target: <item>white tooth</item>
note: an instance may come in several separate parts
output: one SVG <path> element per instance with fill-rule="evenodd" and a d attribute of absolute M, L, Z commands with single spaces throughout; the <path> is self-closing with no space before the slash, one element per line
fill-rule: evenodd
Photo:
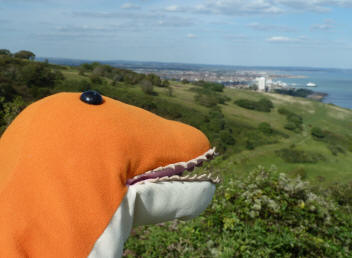
<path fill-rule="evenodd" d="M 174 164 L 170 164 L 172 165 L 168 166 L 168 168 L 173 168 L 171 169 L 175 170 L 175 165 Z"/>
<path fill-rule="evenodd" d="M 176 165 L 178 165 L 184 167 L 182 168 L 187 168 L 187 163 L 185 162 L 180 162 L 175 164 Z"/>
<path fill-rule="evenodd" d="M 191 180 L 192 180 L 196 178 L 198 176 L 196 175 L 193 176 L 188 179 Z"/>
<path fill-rule="evenodd" d="M 190 163 L 197 164 L 197 159 L 192 159 L 190 162 Z"/>
<path fill-rule="evenodd" d="M 212 175 L 211 172 L 208 176 L 208 179 L 210 179 Z"/>
<path fill-rule="evenodd" d="M 191 176 L 189 175 L 183 177 L 180 179 L 184 179 L 185 180 L 189 178 Z"/>
<path fill-rule="evenodd" d="M 197 179 L 201 179 L 207 176 L 204 174 L 199 176 L 198 175 Z"/>
<path fill-rule="evenodd" d="M 150 172 L 156 172 L 161 170 L 162 168 L 163 167 L 159 167 L 155 169 Z"/>

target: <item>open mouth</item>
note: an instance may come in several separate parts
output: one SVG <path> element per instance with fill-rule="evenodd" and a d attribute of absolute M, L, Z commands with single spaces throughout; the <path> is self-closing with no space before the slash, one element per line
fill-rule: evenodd
<path fill-rule="evenodd" d="M 142 184 L 146 182 L 154 183 L 158 182 L 171 181 L 183 181 L 187 182 L 200 181 L 209 181 L 215 184 L 219 183 L 220 181 L 219 177 L 213 178 L 211 172 L 210 174 L 194 175 L 189 175 L 182 176 L 187 171 L 193 171 L 195 167 L 201 167 L 203 164 L 203 162 L 212 160 L 216 154 L 215 152 L 215 148 L 212 148 L 200 156 L 186 162 L 180 162 L 168 165 L 164 167 L 160 167 L 136 176 L 131 179 L 127 179 L 127 185 Z"/>

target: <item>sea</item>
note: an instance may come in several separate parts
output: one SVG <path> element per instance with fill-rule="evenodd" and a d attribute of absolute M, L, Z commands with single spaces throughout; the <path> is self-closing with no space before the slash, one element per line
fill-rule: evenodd
<path fill-rule="evenodd" d="M 303 76 L 298 78 L 280 78 L 279 80 L 284 82 L 288 84 L 289 86 L 297 88 L 304 88 L 312 90 L 316 92 L 321 92 L 329 94 L 321 102 L 329 103 L 345 108 L 352 109 L 352 69 L 299 69 L 295 70 L 291 68 L 290 71 L 282 71 L 279 73 L 283 73 L 291 75 Z M 306 84 L 310 82 L 315 83 L 317 87 L 307 87 Z"/>

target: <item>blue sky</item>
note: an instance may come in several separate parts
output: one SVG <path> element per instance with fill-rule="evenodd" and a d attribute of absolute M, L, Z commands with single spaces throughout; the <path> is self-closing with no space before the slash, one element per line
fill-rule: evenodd
<path fill-rule="evenodd" d="M 343 68 L 352 68 L 352 0 L 190 0 L 186 1 L 168 0 L 161 1 L 149 0 L 120 1 L 116 0 L 0 0 L 0 48 L 7 48 L 13 52 L 23 49 L 27 49 L 42 57 L 57 57 L 99 60 L 126 60 L 241 65 L 334 67 Z"/>

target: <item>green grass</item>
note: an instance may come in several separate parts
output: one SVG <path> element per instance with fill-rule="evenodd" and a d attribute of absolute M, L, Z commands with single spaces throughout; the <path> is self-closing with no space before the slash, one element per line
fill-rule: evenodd
<path fill-rule="evenodd" d="M 273 129 L 283 132 L 291 137 L 282 140 L 278 143 L 256 147 L 254 150 L 246 150 L 230 155 L 226 160 L 217 162 L 217 166 L 222 170 L 225 177 L 232 177 L 233 175 L 226 175 L 228 168 L 233 168 L 237 173 L 242 175 L 261 164 L 267 168 L 273 165 L 279 170 L 290 174 L 299 168 L 304 168 L 307 178 L 313 182 L 317 182 L 325 184 L 330 184 L 334 182 L 341 182 L 352 181 L 352 153 L 350 152 L 334 156 L 328 148 L 327 144 L 313 140 L 310 131 L 314 126 L 340 134 L 352 137 L 352 111 L 334 106 L 302 98 L 293 97 L 276 94 L 260 93 L 244 90 L 225 88 L 224 94 L 232 99 L 225 105 L 220 105 L 227 120 L 234 122 L 243 126 L 256 127 L 262 122 L 266 122 L 270 124 Z M 326 157 L 326 161 L 320 161 L 315 164 L 291 164 L 284 161 L 275 154 L 275 151 L 292 146 L 293 144 L 300 150 L 317 152 Z M 170 101 L 193 107 L 203 111 L 207 109 L 198 105 L 194 102 L 194 93 L 188 90 L 191 86 L 173 82 L 172 86 L 175 97 L 169 97 Z M 257 101 L 264 96 L 274 103 L 274 109 L 269 113 L 254 111 L 239 107 L 233 103 L 234 100 L 241 99 L 248 99 Z M 297 134 L 284 128 L 286 121 L 286 117 L 277 112 L 279 107 L 284 107 L 293 112 L 303 117 L 303 131 Z"/>

